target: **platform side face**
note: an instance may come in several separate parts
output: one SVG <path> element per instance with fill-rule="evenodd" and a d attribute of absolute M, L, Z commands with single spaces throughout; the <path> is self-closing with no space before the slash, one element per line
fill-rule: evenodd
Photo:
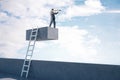
<path fill-rule="evenodd" d="M 46 28 L 48 29 L 47 32 L 48 30 L 48 35 L 47 36 L 49 40 L 57 40 L 58 38 L 58 29 L 54 28 Z"/>
<path fill-rule="evenodd" d="M 47 31 L 47 27 L 42 27 L 44 28 L 39 28 L 38 31 L 37 41 L 46 40 L 47 40 L 47 36 L 48 32 Z"/>
<path fill-rule="evenodd" d="M 37 40 L 36 38 L 37 41 L 50 40 L 57 40 L 58 38 L 58 29 L 54 28 L 47 27 L 43 27 L 38 29 Z M 28 29 L 30 30 L 26 30 L 26 40 L 30 40 L 30 36 L 32 29 Z M 32 40 L 33 40 L 33 39 L 32 38 Z"/>

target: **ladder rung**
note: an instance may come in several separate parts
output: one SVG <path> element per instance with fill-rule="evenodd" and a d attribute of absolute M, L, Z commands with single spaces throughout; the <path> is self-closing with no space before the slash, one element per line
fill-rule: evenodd
<path fill-rule="evenodd" d="M 25 61 L 32 61 L 29 59 L 25 59 Z"/>
<path fill-rule="evenodd" d="M 31 46 L 35 46 L 33 45 L 28 45 Z"/>
<path fill-rule="evenodd" d="M 30 41 L 30 44 L 28 45 L 35 45 L 35 42 L 34 41 Z"/>
<path fill-rule="evenodd" d="M 37 30 L 33 30 L 32 32 L 37 32 Z"/>
<path fill-rule="evenodd" d="M 29 65 L 24 65 L 24 67 L 29 67 Z"/>
<path fill-rule="evenodd" d="M 29 48 L 31 47 L 29 47 L 28 51 L 33 51 L 33 47 Z"/>
<path fill-rule="evenodd" d="M 32 31 L 37 31 L 37 29 L 33 29 Z"/>
<path fill-rule="evenodd" d="M 33 56 L 31 55 L 26 55 L 29 56 Z"/>
<path fill-rule="evenodd" d="M 29 62 L 32 56 L 26 56 L 26 59 L 29 59 Z"/>
<path fill-rule="evenodd" d="M 30 35 L 36 35 L 38 33 L 34 32 Z"/>
<path fill-rule="evenodd" d="M 27 73 L 29 71 L 24 70 L 22 71 Z"/>
<path fill-rule="evenodd" d="M 31 37 L 38 37 L 35 35 L 31 35 Z"/>
<path fill-rule="evenodd" d="M 27 50 L 30 51 L 34 51 L 32 50 Z"/>
<path fill-rule="evenodd" d="M 31 32 L 33 33 L 31 34 L 35 33 L 36 35 L 37 31 L 38 30 L 35 30 Z"/>
<path fill-rule="evenodd" d="M 32 32 L 31 36 L 32 35 L 36 35 L 37 33 L 36 32 Z"/>

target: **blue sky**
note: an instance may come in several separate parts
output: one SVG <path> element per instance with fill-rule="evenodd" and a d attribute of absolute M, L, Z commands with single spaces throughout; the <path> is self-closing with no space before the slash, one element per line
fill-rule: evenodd
<path fill-rule="evenodd" d="M 24 59 L 28 43 L 25 39 L 25 32 L 26 30 L 36 26 L 41 27 L 48 26 L 50 21 L 49 16 L 50 9 L 53 8 L 62 9 L 62 10 L 56 17 L 57 25 L 58 30 L 59 28 L 59 38 L 58 40 L 41 42 L 37 42 L 34 53 L 33 58 L 33 59 L 42 60 L 58 61 L 73 62 L 91 63 L 106 64 L 115 64 L 120 65 L 120 58 L 119 60 L 120 52 L 120 4 L 119 6 L 120 1 L 118 0 L 43 0 L 10 0 L 0 0 L 0 36 L 1 40 L 0 41 L 0 57 L 3 58 L 15 58 Z"/>

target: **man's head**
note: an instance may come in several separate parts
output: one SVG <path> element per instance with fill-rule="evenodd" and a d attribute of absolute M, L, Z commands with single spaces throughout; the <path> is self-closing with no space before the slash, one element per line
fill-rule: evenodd
<path fill-rule="evenodd" d="M 53 8 L 50 10 L 55 10 Z"/>

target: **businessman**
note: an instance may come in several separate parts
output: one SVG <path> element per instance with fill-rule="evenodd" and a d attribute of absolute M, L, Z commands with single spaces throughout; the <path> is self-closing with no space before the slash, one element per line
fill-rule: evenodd
<path fill-rule="evenodd" d="M 60 10 L 51 9 L 50 14 L 51 18 L 49 26 L 50 28 L 53 22 L 53 27 L 56 28 L 56 26 L 55 15 L 58 14 L 59 11 L 62 11 Z"/>

